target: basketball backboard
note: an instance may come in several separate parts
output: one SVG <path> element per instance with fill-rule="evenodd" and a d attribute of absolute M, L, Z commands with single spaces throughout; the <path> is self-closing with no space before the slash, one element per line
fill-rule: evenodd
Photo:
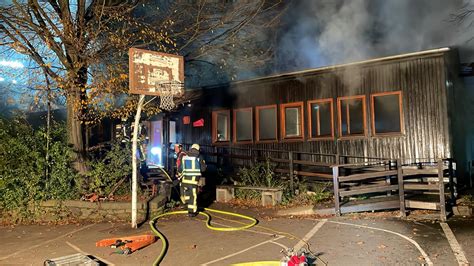
<path fill-rule="evenodd" d="M 173 91 L 174 96 L 178 96 L 183 93 L 184 73 L 184 60 L 182 56 L 134 48 L 129 48 L 129 91 L 133 94 L 138 94 L 160 96 L 162 91 L 159 87 L 165 84 L 173 84 L 173 88 L 177 87 L 176 85 L 180 85 L 180 89 Z"/>

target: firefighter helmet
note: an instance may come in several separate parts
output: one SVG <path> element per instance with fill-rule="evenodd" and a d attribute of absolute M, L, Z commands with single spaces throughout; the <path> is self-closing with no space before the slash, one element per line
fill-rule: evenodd
<path fill-rule="evenodd" d="M 191 149 L 195 149 L 199 151 L 200 149 L 200 145 L 198 144 L 193 144 L 191 147 Z"/>

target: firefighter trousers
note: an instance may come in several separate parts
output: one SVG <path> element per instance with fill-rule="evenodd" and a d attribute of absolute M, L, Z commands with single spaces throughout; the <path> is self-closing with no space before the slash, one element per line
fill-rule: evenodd
<path fill-rule="evenodd" d="M 181 185 L 181 196 L 183 200 L 187 206 L 188 213 L 193 213 L 191 214 L 197 213 L 197 199 L 198 187 L 197 182 L 195 177 L 192 181 L 187 178 L 188 177 L 183 177 L 183 179 Z"/>

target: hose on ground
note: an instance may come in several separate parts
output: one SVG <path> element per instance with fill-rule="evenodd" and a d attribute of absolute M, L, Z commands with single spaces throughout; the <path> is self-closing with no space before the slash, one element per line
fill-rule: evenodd
<path fill-rule="evenodd" d="M 203 210 L 211 212 L 228 215 L 245 219 L 251 221 L 251 223 L 247 224 L 237 227 L 216 227 L 211 224 L 211 217 L 208 213 L 204 212 L 199 212 L 198 214 L 206 217 L 206 224 L 207 228 L 217 231 L 221 231 L 225 232 L 232 231 L 244 230 L 254 226 L 259 222 L 255 218 L 248 216 L 240 214 L 207 208 Z M 184 210 L 180 211 L 173 211 L 161 214 L 155 217 L 149 222 L 151 229 L 160 239 L 162 243 L 162 249 L 159 256 L 154 261 L 153 265 L 159 265 L 163 259 L 167 251 L 168 247 L 168 242 L 165 236 L 159 231 L 155 225 L 157 220 L 163 217 L 172 215 L 183 214 L 187 214 L 189 211 Z"/>
<path fill-rule="evenodd" d="M 215 209 L 205 208 L 204 211 L 233 216 L 251 221 L 249 224 L 245 224 L 241 226 L 237 227 L 216 227 L 211 224 L 211 217 L 208 213 L 204 212 L 200 212 L 197 214 L 204 216 L 206 219 L 206 227 L 211 230 L 227 232 L 232 231 L 244 230 L 250 228 L 254 226 L 258 223 L 257 219 L 249 216 L 244 215 Z M 162 243 L 162 249 L 158 257 L 154 261 L 153 265 L 159 265 L 163 259 L 166 254 L 168 247 L 168 242 L 165 236 L 159 231 L 155 225 L 157 220 L 163 217 L 172 215 L 185 214 L 189 213 L 185 209 L 180 211 L 173 211 L 164 213 L 156 216 L 149 222 L 151 229 L 160 239 Z M 167 172 L 161 167 L 159 168 L 171 182 L 173 181 Z"/>

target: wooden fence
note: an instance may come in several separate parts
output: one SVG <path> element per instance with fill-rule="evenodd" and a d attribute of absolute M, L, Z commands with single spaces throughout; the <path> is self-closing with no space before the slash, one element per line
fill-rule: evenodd
<path fill-rule="evenodd" d="M 270 160 L 276 165 L 274 172 L 288 175 L 291 191 L 295 191 L 295 180 L 301 178 L 308 180 L 313 180 L 333 182 L 334 188 L 335 210 L 336 216 L 343 213 L 389 209 L 400 209 L 401 216 L 406 216 L 406 208 L 440 210 L 441 221 L 447 218 L 445 188 L 447 184 L 450 195 L 451 205 L 456 196 L 455 177 L 452 159 L 440 159 L 436 160 L 430 159 L 421 160 L 417 159 L 400 159 L 392 160 L 384 158 L 373 158 L 357 156 L 333 154 L 321 154 L 305 152 L 231 147 L 203 145 L 201 149 L 202 154 L 207 157 L 208 163 L 220 165 L 230 165 L 239 167 L 248 166 L 260 161 Z M 372 203 L 348 204 L 347 198 L 363 196 L 372 198 L 375 196 L 376 200 Z M 439 200 L 435 202 L 416 199 L 416 195 L 434 194 Z M 189 148 L 191 144 L 184 144 L 184 148 Z M 393 195 L 396 191 L 397 196 Z"/>

